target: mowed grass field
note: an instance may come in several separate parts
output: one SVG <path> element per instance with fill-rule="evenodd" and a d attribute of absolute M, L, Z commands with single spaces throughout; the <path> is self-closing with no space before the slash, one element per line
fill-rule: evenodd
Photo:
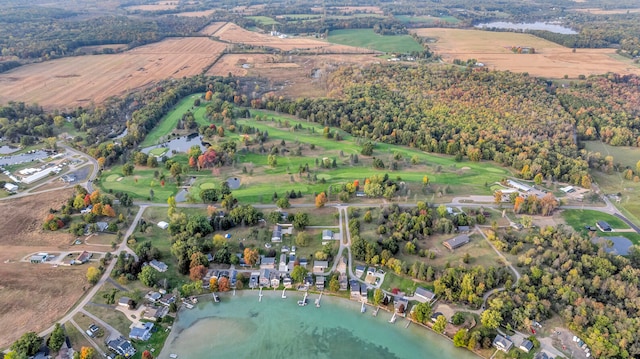
<path fill-rule="evenodd" d="M 247 16 L 246 18 L 250 19 L 256 22 L 257 23 L 264 25 L 271 25 L 278 24 L 278 22 L 272 18 L 271 17 L 263 16 Z"/>
<path fill-rule="evenodd" d="M 635 171 L 636 165 L 640 159 L 640 148 L 636 147 L 622 146 L 612 146 L 600 141 L 583 141 L 586 150 L 593 152 L 599 152 L 603 158 L 610 155 L 613 156 L 613 163 L 620 164 L 624 167 L 629 167 Z"/>
<path fill-rule="evenodd" d="M 399 52 L 404 53 L 414 51 L 423 51 L 422 46 L 415 41 L 410 35 L 403 35 L 385 36 L 377 34 L 371 29 L 348 29 L 346 30 L 336 30 L 329 33 L 328 41 L 333 43 L 372 49 L 384 52 Z"/>
<path fill-rule="evenodd" d="M 201 99 L 201 105 L 197 107 L 193 105 L 195 100 L 202 97 L 201 94 L 194 94 L 184 98 L 177 104 L 173 108 L 150 133 L 147 134 L 144 140 L 140 145 L 141 148 L 156 145 L 160 139 L 166 136 L 174 130 L 184 114 L 188 111 L 191 111 L 199 125 L 205 124 L 206 120 L 204 116 L 206 112 L 206 106 L 207 102 Z"/>
<path fill-rule="evenodd" d="M 417 16 L 401 15 L 397 15 L 394 17 L 400 21 L 400 22 L 405 23 L 422 23 L 431 24 L 444 23 L 455 24 L 460 22 L 460 20 L 454 17 L 450 16 L 437 17 L 431 16 Z"/>
<path fill-rule="evenodd" d="M 532 35 L 512 32 L 496 32 L 477 30 L 434 28 L 424 28 L 411 31 L 422 37 L 432 38 L 436 41 L 429 44 L 430 48 L 441 56 L 446 61 L 475 59 L 490 69 L 501 70 L 509 70 L 515 72 L 526 72 L 535 76 L 554 78 L 561 78 L 566 75 L 570 78 L 576 78 L 580 75 L 602 74 L 608 72 L 613 72 L 621 74 L 640 74 L 640 68 L 631 62 L 618 59 L 610 56 L 615 53 L 615 49 L 578 49 L 575 53 L 570 49 Z M 512 46 L 534 47 L 536 54 L 516 54 L 511 51 Z"/>

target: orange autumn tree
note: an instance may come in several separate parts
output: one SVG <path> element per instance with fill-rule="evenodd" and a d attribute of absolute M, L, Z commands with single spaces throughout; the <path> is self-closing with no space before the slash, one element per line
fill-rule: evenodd
<path fill-rule="evenodd" d="M 88 347 L 82 347 L 80 353 L 80 359 L 93 359 L 95 356 L 96 352 L 94 348 Z"/>
<path fill-rule="evenodd" d="M 315 201 L 315 206 L 318 208 L 320 208 L 324 206 L 327 202 L 328 201 L 326 196 L 325 192 L 322 192 L 316 196 Z"/>
<path fill-rule="evenodd" d="M 221 277 L 219 280 L 218 284 L 218 288 L 220 292 L 225 292 L 230 290 L 230 283 L 228 278 L 226 277 Z"/>

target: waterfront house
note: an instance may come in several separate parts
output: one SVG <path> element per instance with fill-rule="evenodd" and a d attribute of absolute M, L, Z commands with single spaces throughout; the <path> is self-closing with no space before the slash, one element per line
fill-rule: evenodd
<path fill-rule="evenodd" d="M 431 303 L 435 298 L 435 294 L 432 292 L 426 289 L 421 287 L 417 287 L 414 294 L 414 298 L 418 301 L 422 303 Z"/>
<path fill-rule="evenodd" d="M 276 288 L 280 286 L 280 273 L 279 273 L 276 271 L 271 271 L 269 278 L 270 280 L 270 286 L 274 288 Z"/>
<path fill-rule="evenodd" d="M 172 294 L 168 293 L 169 294 L 166 294 L 161 297 L 158 302 L 163 305 L 168 307 L 169 306 L 176 301 L 176 296 Z"/>
<path fill-rule="evenodd" d="M 327 270 L 328 266 L 328 261 L 314 261 L 312 272 L 315 274 L 322 274 Z"/>
<path fill-rule="evenodd" d="M 323 276 L 317 276 L 316 279 L 316 286 L 318 290 L 323 290 L 325 286 L 325 277 Z"/>
<path fill-rule="evenodd" d="M 513 345 L 512 341 L 499 334 L 495 337 L 495 338 L 493 342 L 493 346 L 502 351 L 506 353 L 507 352 L 511 349 Z"/>
<path fill-rule="evenodd" d="M 363 275 L 365 270 L 365 266 L 359 265 L 355 267 L 355 274 L 359 279 Z"/>
<path fill-rule="evenodd" d="M 262 287 L 269 287 L 270 285 L 270 278 L 271 270 L 269 269 L 261 269 L 260 272 L 259 281 L 259 285 Z"/>
<path fill-rule="evenodd" d="M 280 255 L 280 258 L 278 270 L 281 272 L 287 272 L 288 270 L 286 258 L 288 257 L 284 253 Z"/>
<path fill-rule="evenodd" d="M 394 301 L 394 309 L 396 313 L 400 315 L 405 316 L 408 309 L 408 299 L 405 297 L 397 296 Z"/>
<path fill-rule="evenodd" d="M 109 341 L 107 345 L 109 349 L 126 358 L 132 357 L 136 352 L 135 348 L 131 345 L 132 344 L 123 337 L 119 337 L 119 338 Z"/>
<path fill-rule="evenodd" d="M 146 341 L 151 337 L 151 332 L 154 326 L 154 323 L 148 322 L 142 322 L 137 325 L 131 328 L 129 335 L 129 338 L 132 339 Z"/>
<path fill-rule="evenodd" d="M 285 288 L 291 288 L 292 286 L 292 279 L 287 275 L 286 275 L 283 280 L 283 284 Z"/>
<path fill-rule="evenodd" d="M 350 299 L 355 300 L 359 300 L 360 298 L 360 284 L 361 283 L 356 280 L 352 280 L 349 282 L 350 288 Z"/>
<path fill-rule="evenodd" d="M 368 288 L 366 284 L 361 284 L 360 287 L 360 300 L 365 302 L 365 304 L 368 300 Z"/>
<path fill-rule="evenodd" d="M 165 307 L 151 306 L 147 306 L 143 312 L 142 319 L 153 321 L 155 321 L 159 318 L 160 318 L 164 317 L 167 313 L 169 308 Z"/>
<path fill-rule="evenodd" d="M 348 281 L 346 273 L 341 273 L 338 279 L 340 287 L 339 291 L 346 291 L 348 288 Z"/>
<path fill-rule="evenodd" d="M 310 274 L 309 274 L 304 278 L 303 283 L 308 288 L 314 284 L 314 279 L 312 275 Z"/>
<path fill-rule="evenodd" d="M 260 275 L 260 272 L 252 272 L 250 277 L 249 284 L 249 288 L 253 289 L 258 287 L 258 283 Z"/>
<path fill-rule="evenodd" d="M 443 242 L 443 245 L 452 251 L 470 242 L 470 240 L 469 236 L 465 235 L 461 235 Z"/>

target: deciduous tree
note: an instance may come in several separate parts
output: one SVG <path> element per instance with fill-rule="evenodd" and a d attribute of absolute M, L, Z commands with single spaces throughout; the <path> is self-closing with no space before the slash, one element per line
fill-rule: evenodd
<path fill-rule="evenodd" d="M 325 192 L 322 192 L 316 196 L 315 200 L 315 204 L 317 208 L 325 207 L 323 206 L 328 202 Z"/>
<path fill-rule="evenodd" d="M 54 329 L 51 334 L 48 345 L 50 349 L 54 352 L 58 352 L 64 343 L 65 341 L 65 333 L 63 327 L 58 323 L 56 323 Z"/>
<path fill-rule="evenodd" d="M 101 274 L 99 269 L 95 267 L 88 267 L 87 271 L 86 276 L 90 284 L 94 285 L 95 284 L 99 281 Z"/>

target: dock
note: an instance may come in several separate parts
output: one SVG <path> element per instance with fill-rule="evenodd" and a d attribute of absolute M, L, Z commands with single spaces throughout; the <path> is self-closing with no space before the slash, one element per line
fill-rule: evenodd
<path fill-rule="evenodd" d="M 407 320 L 407 323 L 404 328 L 408 328 L 411 323 L 411 321 L 409 320 Z"/>
<path fill-rule="evenodd" d="M 260 287 L 259 294 L 259 302 L 261 302 L 263 295 L 262 293 L 263 287 Z"/>
<path fill-rule="evenodd" d="M 365 313 L 366 312 L 366 308 L 365 303 L 366 302 L 362 301 L 361 309 L 361 313 Z"/>
<path fill-rule="evenodd" d="M 219 295 L 218 297 L 215 293 L 214 291 L 212 294 L 213 299 L 215 303 L 219 303 L 220 301 Z"/>
<path fill-rule="evenodd" d="M 397 319 L 395 311 L 392 317 L 389 321 L 389 323 L 395 323 L 396 319 Z"/>
<path fill-rule="evenodd" d="M 373 313 L 372 311 L 372 315 L 375 317 L 377 317 L 378 313 L 380 309 L 380 307 L 377 307 Z"/>
<path fill-rule="evenodd" d="M 324 292 L 321 292 L 319 298 L 318 297 L 315 301 L 315 304 L 317 308 L 320 308 L 320 303 L 323 293 Z"/>
<path fill-rule="evenodd" d="M 305 292 L 304 297 L 303 299 L 298 301 L 298 305 L 301 306 L 305 306 L 309 303 L 307 303 L 308 292 Z"/>
<path fill-rule="evenodd" d="M 288 298 L 287 297 L 285 293 L 286 292 L 286 288 L 284 288 L 282 292 L 281 298 L 284 299 Z"/>

